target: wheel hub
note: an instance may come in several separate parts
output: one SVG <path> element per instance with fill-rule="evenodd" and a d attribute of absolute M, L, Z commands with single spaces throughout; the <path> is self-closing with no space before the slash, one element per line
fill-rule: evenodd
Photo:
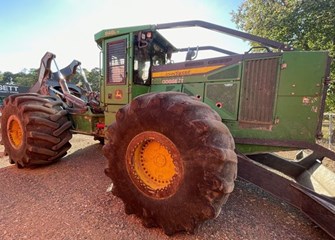
<path fill-rule="evenodd" d="M 180 158 L 180 154 L 177 148 L 172 141 L 162 134 L 151 131 L 148 131 L 141 133 L 134 137 L 128 146 L 126 157 L 128 174 L 133 182 L 137 187 L 140 190 L 150 197 L 159 198 L 167 198 L 175 193 L 179 186 L 183 176 L 183 167 Z"/>
<path fill-rule="evenodd" d="M 21 123 L 17 117 L 18 116 L 12 115 L 8 118 L 7 127 L 8 138 L 12 146 L 17 149 L 20 148 L 23 142 L 23 129 Z"/>

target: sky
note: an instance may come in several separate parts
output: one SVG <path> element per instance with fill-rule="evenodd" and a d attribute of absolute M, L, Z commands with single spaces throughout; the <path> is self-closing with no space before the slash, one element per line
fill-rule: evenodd
<path fill-rule="evenodd" d="M 99 67 L 99 55 L 100 51 L 94 40 L 94 34 L 104 29 L 141 25 L 183 21 L 188 20 L 202 20 L 230 28 L 237 29 L 231 18 L 231 12 L 236 10 L 244 0 L 132 0 L 11 0 L 0 0 L 0 71 L 16 73 L 24 69 L 39 68 L 41 58 L 48 51 L 56 55 L 57 66 L 62 69 L 75 59 L 80 61 L 82 67 L 90 70 L 95 67 Z M 168 30 L 162 32 L 171 37 L 171 42 L 177 47 L 194 47 L 204 45 L 213 45 L 220 44 L 222 48 L 236 52 L 242 52 L 247 51 L 247 43 L 228 36 L 213 32 L 196 30 L 193 28 L 175 32 Z"/>

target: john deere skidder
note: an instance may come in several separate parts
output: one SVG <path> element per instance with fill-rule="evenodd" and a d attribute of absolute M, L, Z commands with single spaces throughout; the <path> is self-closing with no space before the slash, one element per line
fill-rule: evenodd
<path fill-rule="evenodd" d="M 95 35 L 95 39 L 102 52 L 102 76 L 100 94 L 93 92 L 86 80 L 82 89 L 70 82 L 80 63 L 75 61 L 67 67 L 54 73 L 49 68 L 56 55 L 48 53 L 42 58 L 38 80 L 29 93 L 9 96 L 5 101 L 1 124 L 4 145 L 12 163 L 24 167 L 55 162 L 65 155 L 70 147 L 72 133 L 90 134 L 105 144 L 103 151 L 110 164 L 105 172 L 113 181 L 113 193 L 124 201 L 126 214 L 135 214 L 142 219 L 145 226 L 160 226 L 169 235 L 179 231 L 193 232 L 201 222 L 217 217 L 232 190 L 237 175 L 267 190 L 299 208 L 329 234 L 335 238 L 335 180 L 334 173 L 321 164 L 324 158 L 335 159 L 334 153 L 315 143 L 316 139 L 320 138 L 327 86 L 329 82 L 329 71 L 330 59 L 326 51 L 300 51 L 284 44 L 202 21 L 188 21 L 182 22 L 102 30 Z M 177 48 L 166 39 L 159 30 L 180 27 L 196 27 L 201 27 L 258 43 L 265 51 L 251 51 L 240 54 L 212 46 Z M 273 152 L 309 148 L 296 159 L 288 161 Z M 197 60 L 197 52 L 210 49 L 222 53 L 221 57 Z M 172 54 L 187 50 L 186 61 L 175 63 L 171 59 Z"/>

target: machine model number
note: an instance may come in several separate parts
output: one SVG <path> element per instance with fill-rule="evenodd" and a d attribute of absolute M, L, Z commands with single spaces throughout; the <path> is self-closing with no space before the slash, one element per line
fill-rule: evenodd
<path fill-rule="evenodd" d="M 163 82 L 160 83 L 165 84 L 176 84 L 183 83 L 184 79 L 182 78 L 173 78 L 169 79 L 165 79 L 161 81 Z"/>

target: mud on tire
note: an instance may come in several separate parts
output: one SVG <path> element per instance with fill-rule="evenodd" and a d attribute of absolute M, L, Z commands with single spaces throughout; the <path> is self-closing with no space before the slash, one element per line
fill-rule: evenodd
<path fill-rule="evenodd" d="M 234 149 L 234 141 L 228 129 L 222 122 L 218 114 L 205 104 L 182 93 L 166 92 L 168 93 L 150 93 L 136 98 L 128 105 L 120 109 L 116 116 L 116 121 L 108 128 L 107 137 L 108 142 L 103 149 L 110 166 L 104 171 L 113 181 L 113 194 L 121 198 L 125 205 L 126 214 L 135 214 L 141 218 L 145 227 L 162 227 L 168 236 L 183 230 L 192 234 L 200 224 L 209 219 L 217 217 L 233 188 L 237 173 L 237 159 Z"/>
<path fill-rule="evenodd" d="M 69 141 L 72 137 L 70 130 L 72 124 L 67 116 L 67 112 L 63 107 L 63 103 L 56 98 L 37 94 L 16 94 L 6 98 L 2 112 L 1 126 L 2 138 L 3 143 L 12 163 L 16 163 L 18 167 L 30 167 L 35 165 L 48 164 L 52 163 L 63 157 L 71 146 Z"/>

